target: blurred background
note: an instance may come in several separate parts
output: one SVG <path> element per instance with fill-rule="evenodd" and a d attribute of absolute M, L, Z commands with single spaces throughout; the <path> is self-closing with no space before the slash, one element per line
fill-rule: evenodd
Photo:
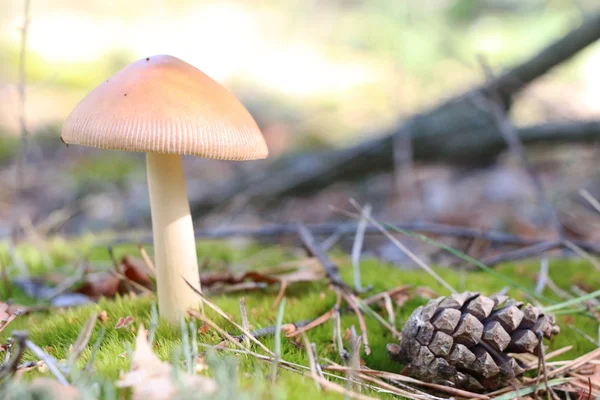
<path fill-rule="evenodd" d="M 597 0 L 256 0 L 234 1 L 173 0 L 131 0 L 124 2 L 97 0 L 30 0 L 2 0 L 0 16 L 0 236 L 59 233 L 64 234 L 149 231 L 150 223 L 144 155 L 63 145 L 58 138 L 62 122 L 79 100 L 102 81 L 135 59 L 158 54 L 171 54 L 195 65 L 235 93 L 252 113 L 264 133 L 271 152 L 268 161 L 233 163 L 188 157 L 184 159 L 189 196 L 197 228 L 217 228 L 293 222 L 318 223 L 348 220 L 331 206 L 347 208 L 349 197 L 373 205 L 373 214 L 389 222 L 426 221 L 488 229 L 498 229 L 522 235 L 551 236 L 555 233 L 544 199 L 548 200 L 561 224 L 573 236 L 594 240 L 600 220 L 581 193 L 600 194 L 597 132 L 570 140 L 562 124 L 600 120 L 600 43 L 592 43 L 519 90 L 503 106 L 513 127 L 563 127 L 561 141 L 540 137 L 525 145 L 527 166 L 516 151 L 503 151 L 503 144 L 471 157 L 478 135 L 456 137 L 468 130 L 442 122 L 435 130 L 436 142 L 395 140 L 376 157 L 344 157 L 345 152 L 395 133 L 428 136 L 409 129 L 415 115 L 431 122 L 440 103 L 486 84 L 486 68 L 496 75 L 523 62 L 599 13 Z M 459 124 L 481 111 L 475 101 L 469 111 L 452 120 Z M 484 126 L 481 135 L 494 134 L 495 144 L 503 141 L 502 134 Z M 527 167 L 542 181 L 543 195 L 538 190 Z M 344 173 L 330 173 L 346 163 Z"/>

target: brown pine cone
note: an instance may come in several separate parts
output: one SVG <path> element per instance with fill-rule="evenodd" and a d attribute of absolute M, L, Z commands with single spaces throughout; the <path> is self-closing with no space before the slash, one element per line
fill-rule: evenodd
<path fill-rule="evenodd" d="M 542 336 L 549 339 L 560 331 L 552 315 L 545 315 L 540 308 L 510 299 L 506 296 L 484 296 L 477 293 L 465 292 L 435 299 L 415 310 L 403 328 L 400 345 L 388 344 L 388 356 L 404 364 L 409 375 L 420 380 L 476 391 L 490 390 L 505 386 L 512 378 L 521 374 L 524 370 L 509 353 L 529 353 L 538 354 Z"/>

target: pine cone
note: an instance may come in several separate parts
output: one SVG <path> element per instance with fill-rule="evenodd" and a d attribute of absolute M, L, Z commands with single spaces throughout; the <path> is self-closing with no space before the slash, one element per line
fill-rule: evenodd
<path fill-rule="evenodd" d="M 521 374 L 524 370 L 520 364 L 507 353 L 529 353 L 538 354 L 542 336 L 549 339 L 560 332 L 553 315 L 545 315 L 540 308 L 510 299 L 506 296 L 496 296 L 487 297 L 477 293 L 465 292 L 431 300 L 427 305 L 418 307 L 403 327 L 400 345 L 388 344 L 388 355 L 406 366 L 405 372 L 417 379 L 474 391 L 490 390 L 505 386 L 512 378 Z"/>

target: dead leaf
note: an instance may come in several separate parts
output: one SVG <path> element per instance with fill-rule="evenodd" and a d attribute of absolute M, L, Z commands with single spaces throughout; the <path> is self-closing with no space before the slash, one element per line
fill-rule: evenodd
<path fill-rule="evenodd" d="M 288 284 L 299 282 L 311 282 L 323 279 L 325 276 L 324 272 L 320 265 L 314 259 L 310 258 L 293 264 L 285 264 L 280 266 L 259 271 L 251 271 L 241 274 L 221 273 L 206 275 L 201 277 L 201 283 L 204 288 L 211 288 L 218 291 L 227 292 L 242 290 L 261 289 L 263 285 L 282 284 L 282 291 L 279 296 L 282 296 Z"/>
<path fill-rule="evenodd" d="M 17 305 L 9 305 L 3 302 L 0 302 L 0 333 L 17 317 L 22 314 L 25 309 L 25 307 Z"/>
<path fill-rule="evenodd" d="M 48 396 L 52 398 L 64 400 L 77 400 L 81 398 L 81 394 L 79 390 L 72 386 L 66 386 L 55 380 L 48 378 L 38 377 L 33 380 L 30 385 L 30 390 L 44 396 Z"/>
<path fill-rule="evenodd" d="M 119 289 L 120 279 L 109 273 L 95 273 L 93 274 L 88 274 L 85 278 L 84 282 L 77 291 L 79 293 L 84 294 L 91 298 L 96 299 L 103 297 L 111 298 L 115 296 Z"/>
<path fill-rule="evenodd" d="M 125 328 L 126 327 L 130 325 L 134 322 L 134 318 L 132 316 L 129 316 L 125 317 L 120 317 L 118 320 L 116 326 L 115 324 L 115 329 Z"/>
<path fill-rule="evenodd" d="M 216 391 L 216 386 L 213 380 L 199 375 L 190 375 L 182 372 L 179 375 L 180 382 L 175 383 L 173 380 L 173 367 L 167 363 L 161 362 L 158 357 L 154 354 L 147 340 L 146 331 L 141 323 L 136 340 L 136 348 L 134 353 L 130 371 L 123 376 L 116 384 L 122 388 L 127 387 L 132 388 L 133 393 L 132 400 L 150 399 L 155 400 L 166 400 L 171 399 L 177 396 L 179 388 L 182 386 L 188 391 L 199 394 L 199 398 L 203 394 L 208 396 Z"/>
<path fill-rule="evenodd" d="M 130 280 L 139 284 L 149 289 L 152 289 L 153 285 L 151 277 L 154 277 L 154 273 L 148 267 L 144 261 L 135 258 L 127 255 L 122 258 L 121 265 L 121 273 Z"/>

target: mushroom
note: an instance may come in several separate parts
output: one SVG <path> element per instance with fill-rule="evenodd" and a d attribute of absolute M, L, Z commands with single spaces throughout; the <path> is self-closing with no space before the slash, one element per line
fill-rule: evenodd
<path fill-rule="evenodd" d="M 61 139 L 64 143 L 93 147 L 146 153 L 147 175 L 150 199 L 159 306 L 161 316 L 174 323 L 190 308 L 199 306 L 199 298 L 187 284 L 186 280 L 200 289 L 200 283 L 193 226 L 186 190 L 181 155 L 190 155 L 223 160 L 251 160 L 265 158 L 268 154 L 266 143 L 256 123 L 250 114 L 232 94 L 201 71 L 179 59 L 165 54 L 139 60 L 125 67 L 93 90 L 78 104 L 67 118 L 62 128 Z"/>

